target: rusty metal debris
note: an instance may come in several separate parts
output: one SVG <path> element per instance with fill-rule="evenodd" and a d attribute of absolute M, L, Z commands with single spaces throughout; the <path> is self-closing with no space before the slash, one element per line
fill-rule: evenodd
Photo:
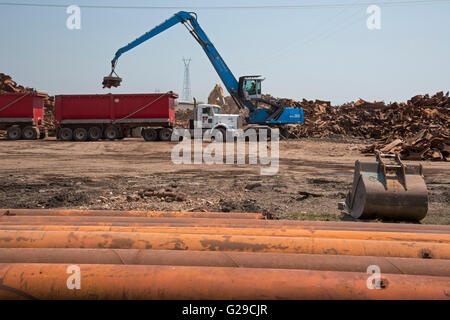
<path fill-rule="evenodd" d="M 368 102 L 361 99 L 356 102 L 352 102 L 333 107 L 329 101 L 313 100 L 296 101 L 288 99 L 277 99 L 282 103 L 289 107 L 303 108 L 305 116 L 305 124 L 300 126 L 291 126 L 288 130 L 293 137 L 326 137 L 340 135 L 375 140 L 372 144 L 360 150 L 364 153 L 373 153 L 379 151 L 386 153 L 398 152 L 406 160 L 439 160 L 444 161 L 450 159 L 450 100 L 449 93 L 438 92 L 433 95 L 416 95 L 406 102 L 399 103 L 395 102 L 387 104 L 383 102 Z"/>

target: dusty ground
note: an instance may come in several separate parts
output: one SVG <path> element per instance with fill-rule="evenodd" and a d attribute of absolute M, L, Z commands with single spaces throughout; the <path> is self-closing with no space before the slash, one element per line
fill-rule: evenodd
<path fill-rule="evenodd" d="M 43 141 L 12 141 L 0 140 L 0 208 L 56 208 L 133 209 L 201 211 L 262 212 L 289 219 L 350 220 L 337 209 L 338 202 L 343 200 L 352 183 L 355 159 L 370 160 L 358 152 L 361 142 L 338 139 L 316 140 L 280 141 L 280 167 L 277 174 L 270 176 L 261 175 L 259 165 L 174 165 L 171 160 L 171 151 L 176 143 L 148 142 L 137 138 L 111 142 L 107 141 L 82 143 L 57 141 L 51 138 Z M 450 164 L 446 162 L 422 162 L 429 192 L 429 213 L 422 223 L 450 224 Z"/>

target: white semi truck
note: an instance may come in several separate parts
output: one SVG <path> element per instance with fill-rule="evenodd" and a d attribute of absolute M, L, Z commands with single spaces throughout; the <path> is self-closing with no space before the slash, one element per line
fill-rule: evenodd
<path fill-rule="evenodd" d="M 239 130 L 237 129 L 242 129 L 242 120 L 240 116 L 235 114 L 221 114 L 221 106 L 210 104 L 200 104 L 198 105 L 194 104 L 194 113 L 193 118 L 189 122 L 189 130 L 192 137 L 197 137 L 200 131 L 204 137 L 206 137 L 213 135 L 221 134 L 223 140 L 230 136 L 234 138 L 238 136 Z M 193 131 L 197 128 L 197 132 Z"/>

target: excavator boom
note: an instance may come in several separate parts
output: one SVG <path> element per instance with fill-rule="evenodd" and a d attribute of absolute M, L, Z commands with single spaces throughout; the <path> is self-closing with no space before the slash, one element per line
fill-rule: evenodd
<path fill-rule="evenodd" d="M 242 76 L 237 80 L 213 44 L 198 23 L 196 14 L 191 12 L 181 11 L 170 18 L 117 51 L 111 63 L 112 69 L 110 74 L 103 79 L 103 86 L 108 88 L 120 86 L 122 79 L 115 74 L 115 67 L 120 56 L 175 25 L 179 23 L 183 24 L 194 38 L 201 46 L 228 91 L 238 107 L 250 111 L 246 122 L 256 124 L 274 124 L 303 123 L 303 110 L 291 108 L 281 107 L 270 102 L 272 109 L 263 109 L 257 107 L 257 102 L 262 101 L 261 88 L 261 83 L 264 79 L 259 76 Z"/>

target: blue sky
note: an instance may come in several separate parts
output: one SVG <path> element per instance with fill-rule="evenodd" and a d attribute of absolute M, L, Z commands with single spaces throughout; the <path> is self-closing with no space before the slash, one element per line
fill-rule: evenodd
<path fill-rule="evenodd" d="M 334 105 L 360 98 L 368 100 L 403 101 L 416 94 L 450 90 L 450 1 L 431 5 L 381 6 L 381 30 L 369 30 L 366 26 L 366 5 L 340 8 L 276 9 L 229 9 L 223 10 L 197 9 L 198 20 L 236 77 L 248 74 L 264 75 L 263 92 L 281 97 L 331 100 Z M 191 82 L 193 95 L 203 102 L 212 88 L 220 80 L 201 48 L 182 25 L 177 25 L 120 57 L 117 73 L 124 79 L 121 87 L 113 90 L 102 89 L 101 80 L 110 70 L 110 62 L 116 50 L 165 20 L 179 10 L 173 9 L 143 10 L 131 9 L 81 9 L 81 30 L 66 29 L 66 8 L 48 8 L 0 6 L 0 27 L 1 32 L 0 72 L 10 74 L 18 83 L 54 94 L 74 93 L 147 92 L 173 90 L 181 94 L 183 82 L 183 57 L 191 57 Z M 34 3 L 121 5 L 198 6 L 348 3 L 369 3 L 365 0 L 303 1 L 172 1 L 63 1 L 39 0 Z"/>

